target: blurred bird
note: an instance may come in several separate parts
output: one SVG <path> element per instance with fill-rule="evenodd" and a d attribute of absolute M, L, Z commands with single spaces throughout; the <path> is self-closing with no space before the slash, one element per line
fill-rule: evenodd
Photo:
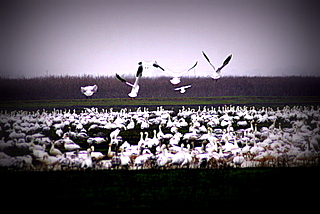
<path fill-rule="evenodd" d="M 173 89 L 178 91 L 179 89 L 181 94 L 182 94 L 186 92 L 186 89 L 191 87 L 191 85 L 184 85 L 186 86 L 183 86 Z"/>
<path fill-rule="evenodd" d="M 81 91 L 81 93 L 85 95 L 86 97 L 87 98 L 91 97 L 93 94 L 97 92 L 98 88 L 98 86 L 96 85 L 92 85 L 94 86 L 88 86 L 80 87 Z"/>

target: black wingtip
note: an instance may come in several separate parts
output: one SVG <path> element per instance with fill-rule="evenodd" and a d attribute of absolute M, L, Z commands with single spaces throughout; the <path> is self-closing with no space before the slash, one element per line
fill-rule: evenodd
<path fill-rule="evenodd" d="M 122 82 L 126 82 L 126 80 L 120 77 L 121 76 L 116 73 L 116 78 Z"/>
<path fill-rule="evenodd" d="M 206 54 L 205 54 L 203 50 L 202 52 L 204 56 L 207 60 L 209 63 L 210 61 L 210 60 Z"/>
<path fill-rule="evenodd" d="M 225 60 L 223 64 L 223 65 L 227 65 L 230 61 L 232 57 L 232 54 L 230 54 Z"/>
<path fill-rule="evenodd" d="M 196 63 L 189 69 L 187 70 L 189 71 L 196 67 L 198 63 L 198 61 L 196 61 Z"/>
<path fill-rule="evenodd" d="M 156 63 L 154 63 L 153 66 L 157 68 L 159 68 L 164 71 L 164 69 Z"/>

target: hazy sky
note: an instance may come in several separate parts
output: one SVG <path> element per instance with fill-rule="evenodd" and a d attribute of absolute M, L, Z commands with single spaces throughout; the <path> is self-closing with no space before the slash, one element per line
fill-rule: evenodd
<path fill-rule="evenodd" d="M 207 75 L 211 73 L 211 68 L 200 52 L 204 50 L 214 64 L 219 66 L 226 57 L 232 53 L 233 58 L 228 66 L 222 71 L 222 75 L 319 75 L 320 61 L 319 47 L 320 31 L 320 1 L 299 0 L 222 0 L 158 0 L 82 0 L 2 0 L 0 4 L 0 72 L 1 76 L 20 77 L 45 76 L 47 70 L 49 75 L 81 75 L 85 74 L 100 75 L 114 75 L 116 71 L 121 74 L 134 74 L 137 69 L 137 63 L 142 60 L 156 60 L 159 65 L 179 72 L 190 67 L 197 61 L 199 61 L 195 71 L 197 75 Z M 150 76 L 161 73 L 160 69 L 143 75 Z"/>

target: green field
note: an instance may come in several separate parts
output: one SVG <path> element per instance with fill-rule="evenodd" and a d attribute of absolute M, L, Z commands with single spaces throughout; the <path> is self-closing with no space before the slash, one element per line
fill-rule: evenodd
<path fill-rule="evenodd" d="M 237 105 L 247 105 L 259 107 L 264 106 L 270 106 L 270 107 L 290 105 L 320 105 L 320 97 L 316 96 L 243 96 L 218 96 L 216 97 L 189 97 L 181 98 L 183 97 L 169 98 L 138 98 L 131 100 L 128 98 L 114 98 L 92 99 L 71 99 L 49 100 L 32 100 L 10 101 L 2 101 L 0 105 L 0 110 L 34 110 L 43 109 L 50 110 L 54 108 L 61 109 L 74 109 L 78 110 L 87 107 L 110 108 L 118 109 L 125 107 L 131 108 L 140 107 L 149 107 L 150 109 L 154 109 L 158 106 L 178 107 L 182 105 L 192 107 L 202 106 Z"/>
<path fill-rule="evenodd" d="M 1 174 L 2 185 L 6 186 L 1 193 L 5 196 L 2 202 L 14 203 L 18 198 L 20 206 L 34 204 L 49 204 L 53 203 L 57 206 L 65 206 L 72 207 L 76 206 L 105 206 L 111 208 L 140 208 L 149 207 L 160 208 L 179 207 L 188 208 L 235 209 L 246 210 L 254 208 L 268 209 L 291 208 L 313 208 L 318 200 L 319 188 L 319 178 L 318 168 L 253 168 L 249 169 L 227 169 L 205 170 L 168 170 L 108 171 L 42 172 L 5 172 Z"/>

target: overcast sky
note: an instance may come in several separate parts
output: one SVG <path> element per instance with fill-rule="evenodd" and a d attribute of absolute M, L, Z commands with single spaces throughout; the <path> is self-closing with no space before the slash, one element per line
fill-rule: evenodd
<path fill-rule="evenodd" d="M 86 74 L 97 75 L 134 74 L 137 69 L 137 63 L 142 60 L 156 60 L 158 64 L 174 71 L 181 71 L 190 67 L 197 61 L 199 62 L 195 70 L 196 75 L 208 76 L 211 72 L 211 68 L 200 52 L 205 51 L 213 64 L 219 66 L 229 54 L 234 54 L 230 64 L 223 69 L 222 75 L 319 75 L 320 61 L 319 46 L 320 32 L 320 2 L 305 0 L 255 0 L 180 0 L 118 0 L 114 1 L 108 0 L 10 0 L 6 1 L 2 0 L 0 4 L 0 76 L 21 77 L 29 77 L 49 75 L 81 75 Z M 146 77 L 162 73 L 158 69 L 144 74 Z M 195 75 L 193 70 L 189 75 Z"/>

